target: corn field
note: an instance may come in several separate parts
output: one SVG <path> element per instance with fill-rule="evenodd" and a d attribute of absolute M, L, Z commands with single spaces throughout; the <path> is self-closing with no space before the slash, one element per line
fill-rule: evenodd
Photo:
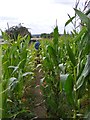
<path fill-rule="evenodd" d="M 41 75 L 39 86 L 40 87 L 40 91 L 42 95 L 45 107 L 46 113 L 45 118 L 68 119 L 72 118 L 76 120 L 84 119 L 85 118 L 90 119 L 90 20 L 87 15 L 83 13 L 77 9 L 74 8 L 76 16 L 70 18 L 65 24 L 65 26 L 70 25 L 77 15 L 83 24 L 82 28 L 77 32 L 76 29 L 72 30 L 71 34 L 68 34 L 64 28 L 64 35 L 60 36 L 59 37 L 58 26 L 56 25 L 53 31 L 53 39 L 46 39 L 40 40 L 40 45 L 38 51 L 34 47 L 34 43 L 29 44 L 30 40 L 30 36 L 26 35 L 22 38 L 19 34 L 16 40 L 10 39 L 10 37 L 7 33 L 2 31 L 2 36 L 5 42 L 4 44 L 0 44 L 0 117 L 4 120 L 5 118 L 13 120 L 22 119 L 34 119 L 39 117 L 34 114 L 34 103 L 35 97 L 32 90 L 38 87 L 34 84 L 37 76 Z M 37 67 L 39 71 L 36 71 Z M 36 77 L 36 72 L 38 72 L 37 75 Z"/>

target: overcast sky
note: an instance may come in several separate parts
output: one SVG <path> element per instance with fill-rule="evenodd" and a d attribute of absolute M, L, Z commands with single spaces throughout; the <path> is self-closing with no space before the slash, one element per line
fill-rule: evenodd
<path fill-rule="evenodd" d="M 7 29 L 7 22 L 9 25 L 9 27 L 16 25 L 19 25 L 17 24 L 22 23 L 22 25 L 28 28 L 30 28 L 31 33 L 34 34 L 44 33 L 48 33 L 52 32 L 54 27 L 56 23 L 56 19 L 57 19 L 57 23 L 59 28 L 59 32 L 62 33 L 63 33 L 64 26 L 66 21 L 68 20 L 68 15 L 66 14 L 70 14 L 72 16 L 74 15 L 74 11 L 73 9 L 75 6 L 75 1 L 77 0 L 0 0 L 0 29 L 4 30 Z M 85 1 L 86 0 L 81 0 L 81 2 Z M 69 27 L 66 29 L 70 29 L 70 25 Z"/>

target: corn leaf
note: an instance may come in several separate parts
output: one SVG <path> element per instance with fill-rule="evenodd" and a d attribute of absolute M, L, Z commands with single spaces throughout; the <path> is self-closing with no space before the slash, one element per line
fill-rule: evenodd
<path fill-rule="evenodd" d="M 70 46 L 67 42 L 67 50 L 70 60 L 75 67 L 76 65 L 76 61 L 75 56 L 71 48 L 70 47 Z"/>
<path fill-rule="evenodd" d="M 71 24 L 72 20 L 76 17 L 74 16 L 70 18 L 65 24 L 66 27 L 70 22 Z"/>
<path fill-rule="evenodd" d="M 88 22 L 90 22 L 90 19 L 86 16 L 88 15 L 86 15 L 80 11 L 74 8 L 74 9 L 76 13 L 80 18 L 82 21 L 88 25 Z"/>
<path fill-rule="evenodd" d="M 57 56 L 56 55 L 56 51 L 53 49 L 54 48 L 49 45 L 47 49 L 49 54 L 50 58 L 54 60 L 52 61 L 57 65 L 58 65 Z"/>
<path fill-rule="evenodd" d="M 58 39 L 59 35 L 58 28 L 57 25 L 54 30 L 54 34 L 53 45 L 56 52 L 58 51 Z"/>
<path fill-rule="evenodd" d="M 25 72 L 27 73 L 23 73 L 22 76 L 24 77 L 28 75 L 33 75 L 33 72 Z"/>
<path fill-rule="evenodd" d="M 90 75 L 90 53 L 87 58 L 87 61 L 83 70 L 81 74 L 76 83 L 76 89 L 78 89 L 82 86 L 84 82 L 86 77 Z"/>
<path fill-rule="evenodd" d="M 74 105 L 73 94 L 72 96 L 73 88 L 73 77 L 71 75 L 67 75 L 69 76 L 66 76 L 66 80 L 64 86 L 65 91 L 67 96 L 67 98 L 70 104 Z"/>
<path fill-rule="evenodd" d="M 83 27 L 79 33 L 74 39 L 74 41 L 80 41 L 81 38 L 83 34 L 87 33 L 87 28 L 85 27 Z"/>

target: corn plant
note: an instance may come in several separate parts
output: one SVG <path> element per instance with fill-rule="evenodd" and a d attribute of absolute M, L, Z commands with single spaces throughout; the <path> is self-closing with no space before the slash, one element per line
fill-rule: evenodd
<path fill-rule="evenodd" d="M 65 44 L 66 42 L 67 55 L 69 56 L 69 60 L 71 61 L 73 73 L 72 74 L 74 78 L 74 85 L 72 91 L 73 89 L 73 95 L 74 93 L 73 97 L 75 104 L 74 112 L 74 116 L 72 117 L 76 118 L 78 115 L 78 111 L 79 113 L 79 117 L 81 114 L 81 118 L 83 116 L 84 118 L 84 114 L 80 109 L 80 105 L 83 106 L 83 102 L 82 101 L 86 102 L 84 101 L 89 101 L 89 99 L 90 99 L 88 94 L 89 92 L 89 85 L 90 87 L 89 82 L 90 80 L 89 76 L 90 70 L 89 66 L 90 68 L 89 60 L 90 52 L 89 48 L 90 44 L 89 39 L 89 25 L 90 27 L 89 22 L 90 20 L 89 19 L 86 15 L 76 9 L 75 10 L 76 14 L 77 14 L 85 25 L 86 26 L 83 26 L 79 33 L 75 34 L 73 39 L 72 37 L 72 39 L 73 45 L 67 38 L 66 36 Z M 86 111 L 87 114 L 88 110 L 88 106 L 89 102 L 87 102 L 88 104 L 87 103 L 85 108 L 86 108 L 84 112 Z"/>
<path fill-rule="evenodd" d="M 44 75 L 44 77 L 41 81 L 42 85 L 41 83 L 41 88 L 43 92 L 43 96 L 44 96 L 46 102 L 44 103 L 46 103 L 47 111 L 49 117 L 56 117 L 58 118 L 63 117 L 67 117 L 67 113 L 68 114 L 70 115 L 69 118 L 71 115 L 72 114 L 70 109 L 69 108 L 68 104 L 66 100 L 66 96 L 63 90 L 61 81 L 61 77 L 63 77 L 62 73 L 65 73 L 64 64 L 65 63 L 62 63 L 63 58 L 62 60 L 60 57 L 63 56 L 61 51 L 64 46 L 63 45 L 61 49 L 59 46 L 59 38 L 58 27 L 56 26 L 54 30 L 54 37 L 52 42 L 46 42 L 46 45 L 44 42 L 44 49 L 42 45 L 42 58 L 43 56 L 42 64 L 43 66 L 42 67 Z M 69 111 L 70 113 L 70 114 L 68 113 Z M 65 112 L 66 111 L 68 112 Z"/>
<path fill-rule="evenodd" d="M 7 40 L 7 44 L 2 45 L 2 55 L 3 53 L 2 62 L 2 71 L 3 75 L 2 88 L 2 105 L 3 109 L 2 116 L 4 118 L 15 117 L 20 113 L 28 112 L 25 109 L 24 111 L 22 105 L 21 100 L 22 99 L 24 92 L 26 83 L 31 81 L 33 78 L 33 66 L 28 66 L 27 62 L 28 63 L 30 62 L 29 45 L 30 37 L 27 35 L 23 37 L 22 38 L 19 34 L 17 40 L 18 41 L 14 41 L 14 40 L 9 38 L 9 37 L 6 33 L 2 32 L 2 37 L 3 35 L 4 40 Z"/>
<path fill-rule="evenodd" d="M 80 10 L 75 9 L 76 15 L 78 15 L 85 25 L 86 26 L 83 26 L 79 33 L 75 30 L 73 31 L 71 35 L 64 33 L 64 36 L 60 37 L 60 40 L 59 38 L 58 29 L 57 25 L 56 28 L 54 30 L 54 37 L 52 42 L 47 42 L 42 44 L 42 53 L 41 51 L 42 57 L 42 67 L 44 75 L 44 77 L 41 81 L 41 90 L 42 88 L 44 98 L 45 98 L 47 109 L 48 112 L 50 117 L 54 117 L 65 118 L 63 117 L 72 118 L 76 118 L 74 119 L 85 117 L 85 114 L 88 114 L 90 111 L 90 101 L 89 103 L 90 97 L 89 91 L 90 89 L 90 61 L 90 52 L 89 45 L 90 47 L 89 34 L 90 30 L 89 26 L 90 20 L 86 15 L 79 11 Z M 65 25 L 67 25 L 76 17 L 73 17 L 69 19 Z M 86 100 L 86 105 L 84 105 L 84 103 Z M 63 105 L 63 109 L 62 107 Z M 82 109 L 83 107 L 83 111 Z"/>

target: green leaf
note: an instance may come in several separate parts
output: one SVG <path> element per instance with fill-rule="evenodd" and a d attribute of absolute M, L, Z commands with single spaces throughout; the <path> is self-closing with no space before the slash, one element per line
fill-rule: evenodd
<path fill-rule="evenodd" d="M 60 74 L 60 79 L 63 89 L 65 84 L 65 83 L 69 75 L 70 74 Z"/>
<path fill-rule="evenodd" d="M 67 46 L 65 47 L 67 47 L 67 51 L 70 59 L 73 65 L 76 66 L 76 61 L 75 56 L 71 48 L 70 47 L 70 46 L 67 42 Z"/>
<path fill-rule="evenodd" d="M 73 89 L 73 77 L 70 75 L 66 75 L 66 79 L 64 87 L 67 94 L 68 94 L 72 93 Z"/>
<path fill-rule="evenodd" d="M 78 89 L 82 86 L 84 82 L 86 77 L 90 75 L 90 53 L 87 57 L 87 60 L 84 68 L 81 74 L 76 83 L 76 89 Z"/>
<path fill-rule="evenodd" d="M 74 105 L 73 94 L 72 95 L 73 91 L 73 77 L 70 75 L 68 75 L 67 79 L 66 79 L 64 87 L 67 97 L 68 100 L 70 104 Z"/>
<path fill-rule="evenodd" d="M 12 77 L 8 80 L 12 81 L 17 80 L 17 79 L 18 78 Z"/>
<path fill-rule="evenodd" d="M 23 73 L 22 76 L 24 77 L 28 75 L 33 75 L 33 72 L 25 72 L 27 73 Z"/>
<path fill-rule="evenodd" d="M 56 26 L 54 30 L 54 41 L 53 39 L 54 44 L 57 44 L 58 42 L 59 33 L 58 32 L 58 27 Z"/>
<path fill-rule="evenodd" d="M 53 65 L 49 58 L 48 59 L 48 55 L 44 60 L 44 65 L 43 63 L 44 69 L 52 70 L 53 69 Z"/>
<path fill-rule="evenodd" d="M 74 9 L 76 13 L 80 18 L 82 21 L 88 25 L 88 24 L 90 21 L 90 19 L 86 16 L 88 15 L 86 15 L 80 11 L 74 8 Z"/>
<path fill-rule="evenodd" d="M 13 77 L 12 76 L 9 80 L 9 85 L 13 86 L 15 82 L 16 83 L 17 82 L 17 78 Z"/>
<path fill-rule="evenodd" d="M 74 105 L 73 94 L 72 95 L 73 91 L 73 77 L 71 75 L 67 74 L 61 74 L 60 77 L 60 79 L 62 86 L 66 93 L 67 97 L 68 100 L 70 104 Z"/>
<path fill-rule="evenodd" d="M 12 73 L 13 75 L 17 70 L 18 72 L 18 68 L 20 67 L 16 66 L 10 66 L 7 68 L 13 68 L 14 69 Z"/>
<path fill-rule="evenodd" d="M 58 51 L 58 39 L 59 35 L 58 28 L 57 25 L 54 30 L 54 34 L 53 45 L 56 52 Z"/>
<path fill-rule="evenodd" d="M 85 27 L 83 27 L 79 33 L 74 39 L 74 41 L 80 41 L 81 38 L 83 34 L 87 33 L 87 28 Z"/>
<path fill-rule="evenodd" d="M 76 17 L 74 16 L 70 18 L 65 24 L 66 27 L 71 21 L 72 23 L 72 20 Z"/>
<path fill-rule="evenodd" d="M 5 31 L 4 33 L 1 29 L 2 36 L 4 40 L 9 40 L 9 37 Z"/>
<path fill-rule="evenodd" d="M 88 27 L 88 42 L 87 40 L 88 47 L 87 45 L 88 50 L 87 50 L 89 55 L 90 51 L 90 20 L 88 23 L 87 29 Z"/>
<path fill-rule="evenodd" d="M 47 48 L 50 58 L 54 60 L 52 61 L 57 65 L 58 65 L 57 56 L 56 55 L 56 51 L 53 49 L 54 48 L 49 45 Z"/>
<path fill-rule="evenodd" d="M 62 72 L 65 73 L 65 68 L 64 64 L 59 64 L 59 67 Z"/>
<path fill-rule="evenodd" d="M 47 48 L 47 49 L 49 53 L 49 55 L 53 56 L 51 57 L 56 57 L 56 53 L 54 49 L 52 49 L 54 48 L 49 45 Z"/>

